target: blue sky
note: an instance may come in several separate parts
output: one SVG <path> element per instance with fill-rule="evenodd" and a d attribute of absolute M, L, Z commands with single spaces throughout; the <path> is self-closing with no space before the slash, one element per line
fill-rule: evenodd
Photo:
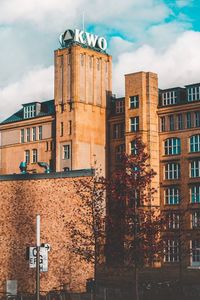
<path fill-rule="evenodd" d="M 154 72 L 158 73 L 159 83 L 160 88 L 176 86 L 182 86 L 189 83 L 200 82 L 200 19 L 199 15 L 200 7 L 200 0 L 150 0 L 72 0 L 0 0 L 0 38 L 1 42 L 0 53 L 0 121 L 20 108 L 21 104 L 33 101 L 40 101 L 53 98 L 53 81 L 54 73 L 53 62 L 54 50 L 59 47 L 58 39 L 61 32 L 69 28 L 82 28 L 82 13 L 85 12 L 85 24 L 87 31 L 106 37 L 109 44 L 108 52 L 113 56 L 113 93 L 121 96 L 124 92 L 124 74 L 141 70 Z"/>

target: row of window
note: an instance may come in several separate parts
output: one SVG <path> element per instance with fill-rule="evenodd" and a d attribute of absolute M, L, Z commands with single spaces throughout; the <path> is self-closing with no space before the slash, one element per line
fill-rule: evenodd
<path fill-rule="evenodd" d="M 171 105 L 177 104 L 177 92 L 172 90 L 172 91 L 163 92 L 162 95 L 162 106 Z M 200 99 L 200 86 L 192 86 L 194 87 L 187 88 L 187 100 L 188 102 L 199 101 Z"/>
<path fill-rule="evenodd" d="M 179 262 L 180 258 L 180 248 L 179 241 L 175 239 L 169 239 L 171 240 L 166 240 L 164 244 L 164 262 L 168 262 L 172 263 L 175 262 Z M 190 265 L 194 267 L 200 266 L 200 240 L 196 239 L 190 241 Z"/>
<path fill-rule="evenodd" d="M 165 140 L 164 145 L 164 151 L 165 155 L 176 155 L 181 153 L 181 142 L 180 138 L 169 138 Z M 200 152 L 200 135 L 198 134 L 199 135 L 194 135 L 189 138 L 190 145 L 189 146 L 189 151 L 192 153 L 196 152 Z"/>
<path fill-rule="evenodd" d="M 180 164 L 178 163 L 167 163 L 164 167 L 164 179 L 169 180 L 179 179 L 180 177 L 181 172 L 180 171 Z M 192 178 L 199 178 L 200 176 L 200 160 L 194 160 L 189 163 L 189 177 Z"/>
<path fill-rule="evenodd" d="M 169 230 L 175 230 L 179 229 L 181 225 L 180 224 L 180 214 L 177 212 L 167 212 L 166 215 L 166 229 Z M 200 210 L 198 210 L 190 213 L 190 227 L 191 229 L 195 229 L 200 228 Z"/>
<path fill-rule="evenodd" d="M 20 139 L 21 143 L 34 141 L 38 140 L 42 140 L 42 126 L 38 126 L 38 127 L 27 128 L 25 129 L 21 129 L 20 134 L 21 132 Z"/>
<path fill-rule="evenodd" d="M 170 205 L 175 205 L 180 203 L 180 192 L 179 188 L 175 187 L 169 187 L 164 190 L 164 196 L 165 204 Z M 190 202 L 193 203 L 200 203 L 200 185 L 194 185 L 189 188 L 190 195 Z"/>
<path fill-rule="evenodd" d="M 178 138 L 169 138 L 164 141 L 164 151 L 165 155 L 177 155 L 181 153 L 181 140 Z M 200 135 L 194 135 L 190 137 L 190 151 L 191 153 L 200 152 Z M 116 139 L 123 138 L 124 134 L 124 126 L 123 122 L 118 124 L 114 124 L 113 131 L 113 138 Z M 118 157 L 125 152 L 125 145 L 123 144 L 116 147 L 117 158 Z M 135 149 L 135 142 L 134 140 L 130 142 L 130 153 L 132 154 L 136 154 Z M 172 166 L 168 166 L 169 170 L 169 172 L 175 172 L 175 167 L 179 173 L 178 168 L 179 167 L 174 166 L 170 165 Z M 194 175 L 192 175 L 190 176 L 193 177 L 199 177 Z M 172 179 L 174 178 L 169 178 Z"/>
<path fill-rule="evenodd" d="M 129 99 L 129 109 L 132 109 L 139 108 L 139 95 L 133 95 L 135 96 L 130 96 Z M 125 105 L 124 100 L 117 100 L 115 104 L 115 112 L 116 114 L 123 113 L 124 113 Z"/>
<path fill-rule="evenodd" d="M 195 111 L 197 112 L 188 112 L 185 114 L 181 114 L 165 116 L 160 118 L 160 131 L 162 132 L 169 131 L 182 130 L 186 128 L 188 129 L 191 128 L 196 127 L 200 127 L 200 111 Z"/>

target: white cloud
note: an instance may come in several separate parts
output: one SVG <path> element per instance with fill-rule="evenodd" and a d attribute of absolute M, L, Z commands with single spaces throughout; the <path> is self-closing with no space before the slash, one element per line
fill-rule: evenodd
<path fill-rule="evenodd" d="M 40 27 L 40 29 L 46 30 L 50 29 L 55 31 L 66 29 L 62 27 L 71 27 L 80 25 L 82 21 L 81 15 L 84 10 L 85 12 L 85 16 L 86 24 L 103 24 L 118 29 L 129 31 L 136 29 L 135 26 L 139 22 L 140 26 L 154 22 L 158 22 L 167 17 L 170 12 L 169 8 L 165 4 L 163 0 L 128 0 L 124 1 L 116 0 L 93 0 L 95 1 L 87 0 L 72 0 L 74 1 L 66 0 L 20 0 L 20 6 L 19 4 L 19 0 L 1 0 L 1 8 L 0 23 L 7 24 L 30 22 Z"/>
<path fill-rule="evenodd" d="M 53 92 L 54 88 L 53 79 L 54 81 L 54 70 L 53 66 L 49 66 L 51 67 L 45 68 L 39 67 L 29 72 L 22 78 L 18 81 L 14 83 L 0 89 L 0 98 L 1 102 L 0 119 L 2 120 L 19 110 L 21 108 L 21 104 L 28 102 L 35 101 L 49 100 L 54 98 Z"/>
<path fill-rule="evenodd" d="M 176 5 L 180 8 L 187 6 L 191 4 L 192 4 L 192 0 L 176 0 Z"/>
<path fill-rule="evenodd" d="M 147 71 L 156 72 L 158 75 L 160 88 L 166 88 L 185 85 L 196 82 L 200 82 L 200 62 L 199 58 L 200 38 L 200 32 L 187 31 L 180 36 L 163 52 L 160 52 L 148 45 L 144 45 L 133 51 L 124 53 L 119 56 L 118 61 L 114 66 L 113 77 L 113 88 L 114 92 L 121 96 L 124 95 L 124 74 L 140 71 Z"/>

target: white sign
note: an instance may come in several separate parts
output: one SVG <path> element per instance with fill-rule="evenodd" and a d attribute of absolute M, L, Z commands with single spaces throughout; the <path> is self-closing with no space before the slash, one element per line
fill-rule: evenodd
<path fill-rule="evenodd" d="M 99 49 L 105 51 L 106 51 L 107 47 L 107 42 L 105 38 L 104 37 L 100 37 L 96 35 L 86 32 L 82 31 L 84 30 L 75 29 L 74 31 L 69 29 L 60 35 L 60 43 L 62 47 L 64 47 L 71 41 L 73 41 L 87 46 L 93 48 Z"/>
<path fill-rule="evenodd" d="M 47 272 L 48 270 L 48 249 L 45 247 L 40 247 L 40 271 L 43 272 Z M 32 268 L 36 268 L 36 256 L 37 254 L 36 247 L 29 247 L 29 267 Z"/>

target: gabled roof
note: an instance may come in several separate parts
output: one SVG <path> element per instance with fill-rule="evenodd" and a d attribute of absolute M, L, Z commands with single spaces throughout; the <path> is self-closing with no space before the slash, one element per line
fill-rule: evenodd
<path fill-rule="evenodd" d="M 41 102 L 41 110 L 37 116 L 30 118 L 29 119 L 35 119 L 35 118 L 44 116 L 53 115 L 55 113 L 54 104 L 54 100 L 49 100 L 47 101 Z M 16 122 L 24 120 L 29 120 L 27 119 L 29 118 L 24 119 L 23 110 L 23 108 L 21 109 L 6 119 L 2 122 L 0 124 L 4 124 Z M 39 102 L 32 102 L 29 104 L 37 103 Z"/>

